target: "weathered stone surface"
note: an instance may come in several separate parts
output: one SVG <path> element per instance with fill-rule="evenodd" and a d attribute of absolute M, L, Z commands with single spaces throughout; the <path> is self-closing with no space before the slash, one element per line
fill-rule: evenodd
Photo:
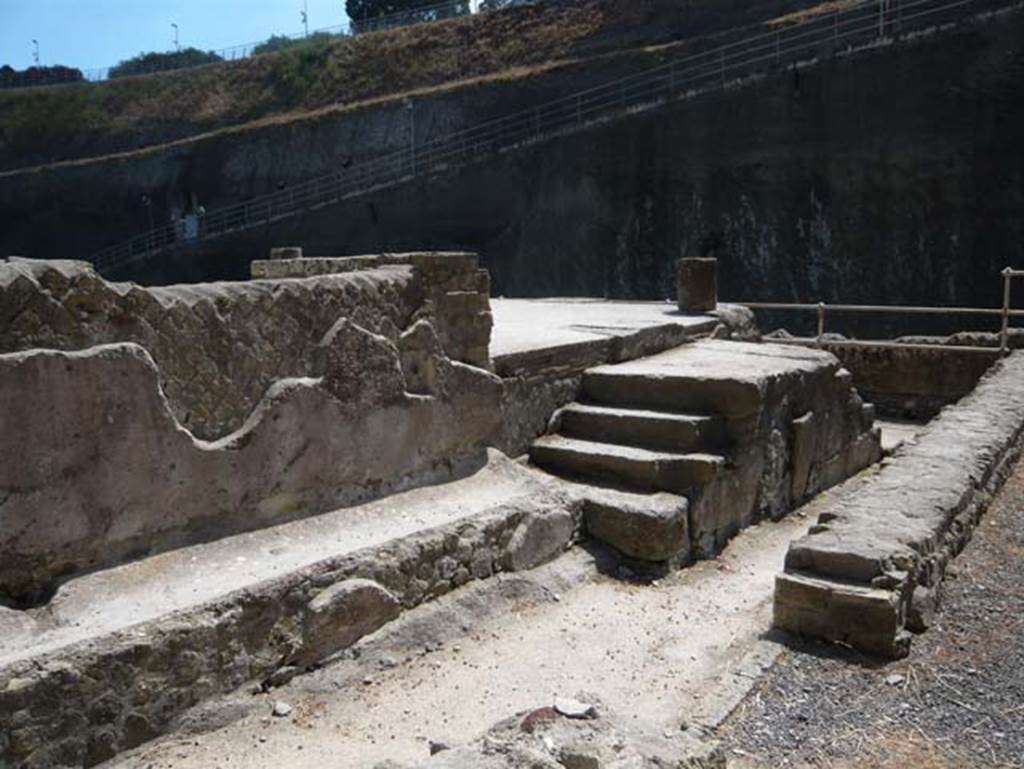
<path fill-rule="evenodd" d="M 290 377 L 319 376 L 322 339 L 341 317 L 376 334 L 406 328 L 423 308 L 425 288 L 410 266 L 394 265 L 340 275 L 327 275 L 295 280 L 233 282 L 157 287 L 105 282 L 87 263 L 14 259 L 0 260 L 0 354 L 40 348 L 74 351 L 106 343 L 133 342 L 145 348 L 157 363 L 169 406 L 179 423 L 200 438 L 214 440 L 240 428 L 275 381 Z M 489 335 L 489 324 L 479 330 Z"/>
<path fill-rule="evenodd" d="M 668 494 L 640 495 L 606 489 L 592 488 L 584 494 L 584 518 L 587 531 L 590 535 L 612 546 L 629 557 L 652 562 L 670 561 L 690 552 L 687 519 L 688 502 L 684 497 Z"/>
<path fill-rule="evenodd" d="M 899 593 L 894 591 L 821 580 L 798 574 L 785 573 L 776 578 L 774 610 L 774 624 L 797 634 L 850 644 L 864 651 L 886 657 L 899 657 L 906 653 L 910 638 L 902 632 L 903 612 Z"/>
<path fill-rule="evenodd" d="M 680 311 L 690 313 L 711 311 L 717 308 L 717 258 L 683 258 L 676 262 L 677 305 Z"/>
<path fill-rule="evenodd" d="M 979 380 L 999 357 L 997 348 L 990 353 L 943 348 L 946 338 L 907 339 L 934 345 L 931 349 L 902 348 L 897 346 L 883 347 L 853 347 L 825 342 L 823 348 L 835 354 L 854 375 L 859 391 L 887 414 L 920 418 L 932 418 L 943 407 L 970 393 Z M 959 344 L 977 344 L 978 340 L 962 339 Z"/>
<path fill-rule="evenodd" d="M 566 548 L 572 540 L 578 523 L 567 510 L 557 508 L 527 514 L 513 532 L 507 548 L 507 562 L 509 570 L 516 571 L 532 568 L 551 559 Z"/>
<path fill-rule="evenodd" d="M 0 514 L 7 524 L 0 533 L 0 594 L 21 595 L 42 589 L 58 576 L 115 563 L 131 555 L 254 528 L 336 507 L 434 474 L 443 477 L 458 458 L 481 451 L 499 429 L 501 382 L 488 372 L 459 363 L 439 362 L 450 369 L 452 387 L 447 398 L 406 394 L 396 347 L 386 340 L 343 324 L 348 343 L 381 351 L 377 367 L 361 372 L 372 385 L 360 391 L 349 357 L 329 359 L 327 378 L 277 381 L 241 430 L 217 442 L 196 441 L 173 417 L 159 385 L 159 370 L 144 349 L 134 344 L 109 345 L 72 353 L 40 350 L 0 355 L 0 490 Z"/>
<path fill-rule="evenodd" d="M 311 257 L 286 260 L 252 261 L 251 270 L 253 278 L 300 278 L 402 268 L 411 270 L 417 300 L 422 303 L 413 320 L 423 317 L 430 320 L 448 356 L 452 359 L 485 368 L 490 368 L 489 346 L 491 330 L 493 324 L 489 300 L 490 285 L 488 272 L 480 269 L 477 254 L 467 252 L 415 252 L 398 254 L 382 254 L 348 257 Z"/>
<path fill-rule="evenodd" d="M 879 434 L 872 426 L 873 415 L 853 389 L 851 375 L 828 353 L 777 345 L 703 339 L 644 359 L 589 369 L 583 375 L 580 404 L 566 406 L 552 422 L 549 434 L 531 444 L 531 460 L 557 474 L 634 488 L 682 493 L 690 499 L 688 534 L 693 557 L 711 556 L 741 529 L 764 517 L 779 518 L 808 496 L 837 483 L 881 458 Z"/>
<path fill-rule="evenodd" d="M 542 705 L 500 722 L 469 744 L 453 747 L 414 765 L 420 769 L 631 769 L 673 767 L 692 769 L 725 769 L 726 757 L 714 744 L 684 731 L 655 732 L 637 725 L 636 715 L 612 712 L 592 696 L 580 694 L 579 698 Z M 401 765 L 386 761 L 373 769 L 402 769 Z"/>
<path fill-rule="evenodd" d="M 372 580 L 362 579 L 349 579 L 331 585 L 321 591 L 309 602 L 304 635 L 306 641 L 291 662 L 298 666 L 308 665 L 327 656 L 333 652 L 347 647 L 362 637 L 376 630 L 399 614 L 401 609 L 398 599 L 390 592 Z"/>
<path fill-rule="evenodd" d="M 928 629 L 932 624 L 939 605 L 939 592 L 942 585 L 936 585 L 930 588 L 919 584 L 913 591 L 907 612 L 906 623 L 907 628 L 913 632 L 920 633 Z"/>
<path fill-rule="evenodd" d="M 0 668 L 0 723 L 13 725 L 17 739 L 0 739 L 0 764 L 40 769 L 56 766 L 81 766 L 102 747 L 108 757 L 165 731 L 176 716 L 201 701 L 251 683 L 285 679 L 302 666 L 312 664 L 393 616 L 399 606 L 405 610 L 455 589 L 470 571 L 481 578 L 495 572 L 530 567 L 562 550 L 578 526 L 582 505 L 566 500 L 535 480 L 530 472 L 501 457 L 492 457 L 496 472 L 514 474 L 519 492 L 510 498 L 454 516 L 450 523 L 418 531 L 366 549 L 345 552 L 184 610 L 176 610 L 156 619 L 33 655 L 5 653 Z"/>
<path fill-rule="evenodd" d="M 875 653 L 894 656 L 906 653 L 905 628 L 924 629 L 934 602 L 932 592 L 941 580 L 947 563 L 963 547 L 994 490 L 999 487 L 1010 463 L 1019 455 L 1024 422 L 1024 353 L 1016 353 L 998 363 L 981 381 L 973 393 L 944 411 L 855 496 L 844 496 L 821 516 L 810 534 L 791 544 L 786 559 L 786 574 L 777 581 L 775 624 L 791 632 L 842 641 Z M 893 607 L 888 619 L 857 624 L 833 607 L 828 598 L 838 591 L 860 595 L 866 590 L 886 592 Z"/>
<path fill-rule="evenodd" d="M 341 318 L 328 332 L 323 341 L 325 366 L 322 384 L 328 392 L 356 413 L 380 408 L 402 401 L 406 388 L 405 378 L 399 359 L 398 349 L 392 341 L 358 326 L 347 318 Z"/>

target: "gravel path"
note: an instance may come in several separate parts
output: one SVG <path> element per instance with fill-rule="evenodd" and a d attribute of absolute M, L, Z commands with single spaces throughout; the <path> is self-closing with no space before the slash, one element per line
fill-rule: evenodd
<path fill-rule="evenodd" d="M 720 731 L 732 769 L 780 767 L 953 769 L 963 767 L 1024 767 L 1024 465 L 1022 461 L 993 503 L 964 553 L 950 566 L 941 609 L 930 631 L 915 639 L 908 659 L 883 664 L 846 649 L 810 642 L 795 642 Z"/>

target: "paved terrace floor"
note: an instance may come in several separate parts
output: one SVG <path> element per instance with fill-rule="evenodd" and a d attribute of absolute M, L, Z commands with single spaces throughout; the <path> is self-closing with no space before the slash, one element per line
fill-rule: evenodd
<path fill-rule="evenodd" d="M 498 298 L 491 300 L 494 323 L 491 342 L 491 356 L 496 358 L 594 342 L 603 342 L 610 337 L 627 337 L 642 331 L 665 326 L 679 326 L 694 334 L 711 332 L 719 321 L 711 315 L 685 315 L 679 312 L 674 303 L 663 301 L 619 301 L 583 298 L 509 299 Z"/>

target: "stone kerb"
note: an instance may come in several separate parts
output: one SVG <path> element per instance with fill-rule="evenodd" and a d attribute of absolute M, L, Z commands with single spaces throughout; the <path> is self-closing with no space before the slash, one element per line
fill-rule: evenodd
<path fill-rule="evenodd" d="M 831 509 L 823 513 L 811 533 L 789 546 L 784 573 L 776 578 L 773 622 L 781 629 L 797 634 L 850 644 L 864 651 L 891 658 L 907 654 L 912 632 L 925 629 L 949 560 L 959 553 L 1020 451 L 1024 420 L 1024 353 L 1016 353 L 1000 362 L 985 376 L 972 394 L 944 410 L 917 439 L 854 495 L 843 495 Z"/>

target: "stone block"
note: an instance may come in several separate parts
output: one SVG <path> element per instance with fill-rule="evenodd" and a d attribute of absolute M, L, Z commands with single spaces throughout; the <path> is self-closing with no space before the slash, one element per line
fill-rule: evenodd
<path fill-rule="evenodd" d="M 527 513 L 514 531 L 507 547 L 504 559 L 509 570 L 518 571 L 532 568 L 550 560 L 563 551 L 572 540 L 575 530 L 575 522 L 570 512 L 559 508 L 551 508 L 541 511 L 532 511 Z"/>
<path fill-rule="evenodd" d="M 303 641 L 300 649 L 290 664 L 300 667 L 307 666 L 335 652 L 348 647 L 364 636 L 376 630 L 399 615 L 401 608 L 398 600 L 391 592 L 372 580 L 353 578 L 336 583 L 322 590 L 309 601 L 302 635 Z"/>
<path fill-rule="evenodd" d="M 677 289 L 677 304 L 680 311 L 687 313 L 699 313 L 713 311 L 717 306 L 717 258 L 684 258 L 676 261 Z"/>
<path fill-rule="evenodd" d="M 594 488 L 588 491 L 584 501 L 584 518 L 586 529 L 591 536 L 610 545 L 629 557 L 652 562 L 672 561 L 688 555 L 689 545 L 687 513 L 689 504 L 684 497 L 669 494 L 639 495 Z"/>
<path fill-rule="evenodd" d="M 900 592 L 834 582 L 791 573 L 776 576 L 773 623 L 775 627 L 797 635 L 808 636 L 848 644 L 867 652 L 889 658 L 898 658 L 906 655 L 910 642 L 902 630 L 903 620 Z"/>

